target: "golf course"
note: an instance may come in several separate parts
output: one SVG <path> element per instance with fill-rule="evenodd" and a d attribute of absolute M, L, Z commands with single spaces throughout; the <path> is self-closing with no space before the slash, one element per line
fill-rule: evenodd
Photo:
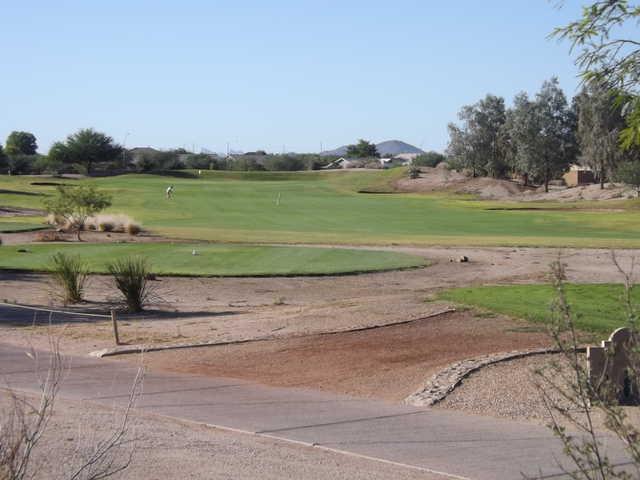
<path fill-rule="evenodd" d="M 480 201 L 470 195 L 456 195 L 443 192 L 421 194 L 413 193 L 393 193 L 393 181 L 405 175 L 405 170 L 400 168 L 385 171 L 337 172 L 296 172 L 292 173 L 266 172 L 180 172 L 179 176 L 153 175 L 127 175 L 86 180 L 54 179 L 44 182 L 34 177 L 0 176 L 0 204 L 11 207 L 41 209 L 44 200 L 54 193 L 56 183 L 76 185 L 90 183 L 112 196 L 113 205 L 106 213 L 123 213 L 142 223 L 145 230 L 168 237 L 219 242 L 313 244 L 519 246 L 631 248 L 640 246 L 639 202 L 635 200 L 614 200 L 606 202 L 512 202 Z M 17 218 L 0 218 L 0 230 L 17 228 Z M 41 224 L 43 217 L 20 217 L 20 224 Z M 164 199 L 164 189 L 173 184 L 176 192 L 171 200 Z"/>

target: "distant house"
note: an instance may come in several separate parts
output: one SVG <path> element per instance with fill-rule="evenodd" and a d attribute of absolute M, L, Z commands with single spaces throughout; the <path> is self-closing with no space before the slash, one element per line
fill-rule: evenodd
<path fill-rule="evenodd" d="M 133 162 L 137 164 L 141 161 L 144 156 L 152 156 L 156 154 L 160 153 L 160 151 L 154 148 L 150 147 L 137 147 L 127 150 Z"/>
<path fill-rule="evenodd" d="M 567 172 L 562 177 L 565 183 L 569 187 L 574 187 L 582 185 L 586 185 L 595 183 L 595 177 L 593 172 L 590 168 L 581 166 L 576 164 L 572 164 Z"/>
<path fill-rule="evenodd" d="M 382 168 L 385 169 L 392 168 L 405 165 L 407 164 L 407 161 L 403 159 L 398 156 L 391 158 L 380 158 L 379 161 Z"/>
<path fill-rule="evenodd" d="M 400 159 L 406 163 L 402 163 L 402 165 L 410 165 L 416 157 L 420 156 L 422 154 L 418 153 L 401 153 L 396 155 L 392 158 L 396 159 Z"/>
<path fill-rule="evenodd" d="M 334 169 L 355 168 L 357 159 L 349 159 L 341 157 L 321 168 L 324 169 Z"/>

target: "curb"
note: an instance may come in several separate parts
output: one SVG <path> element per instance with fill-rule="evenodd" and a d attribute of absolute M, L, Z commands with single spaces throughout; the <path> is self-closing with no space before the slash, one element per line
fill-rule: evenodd
<path fill-rule="evenodd" d="M 427 407 L 432 406 L 443 400 L 448 395 L 460 384 L 464 378 L 484 367 L 506 361 L 535 355 L 554 354 L 561 353 L 561 350 L 554 348 L 542 348 L 520 351 L 514 351 L 487 355 L 479 357 L 467 359 L 454 363 L 434 374 L 429 380 L 424 387 L 404 399 L 403 403 L 414 406 L 423 407 Z M 586 352 L 586 348 L 582 347 L 577 350 L 581 353 Z"/>
<path fill-rule="evenodd" d="M 446 314 L 455 312 L 456 308 L 449 307 L 444 309 L 419 318 L 408 320 L 403 320 L 395 322 L 326 332 L 322 332 L 287 336 L 269 336 L 245 339 L 226 341 L 209 341 L 190 343 L 186 343 L 163 345 L 136 345 L 108 348 L 91 352 L 88 355 L 92 357 L 101 358 L 110 356 L 158 351 L 216 346 L 223 346 L 236 345 L 264 341 L 302 338 L 310 336 L 329 335 L 360 332 L 370 330 L 401 325 L 429 319 L 435 317 Z"/>

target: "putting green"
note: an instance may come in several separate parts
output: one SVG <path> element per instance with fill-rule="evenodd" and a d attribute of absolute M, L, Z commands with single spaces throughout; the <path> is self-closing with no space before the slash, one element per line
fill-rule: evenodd
<path fill-rule="evenodd" d="M 51 268 L 51 257 L 56 251 L 79 255 L 86 261 L 91 273 L 106 273 L 108 261 L 131 255 L 145 257 L 150 261 L 152 272 L 163 275 L 214 276 L 277 276 L 345 274 L 400 269 L 424 266 L 427 262 L 421 257 L 401 253 L 354 249 L 236 245 L 168 243 L 90 244 L 57 243 L 4 246 L 0 247 L 0 269 L 46 271 Z"/>

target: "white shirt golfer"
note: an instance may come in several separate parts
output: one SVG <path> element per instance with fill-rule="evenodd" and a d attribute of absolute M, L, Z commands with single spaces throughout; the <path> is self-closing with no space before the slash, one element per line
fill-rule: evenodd
<path fill-rule="evenodd" d="M 166 190 L 166 195 L 167 199 L 171 199 L 174 189 L 173 185 L 170 185 Z"/>

